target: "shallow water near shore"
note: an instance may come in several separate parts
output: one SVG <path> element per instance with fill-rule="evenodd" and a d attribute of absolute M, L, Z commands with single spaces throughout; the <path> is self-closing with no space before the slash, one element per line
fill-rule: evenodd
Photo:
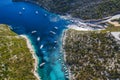
<path fill-rule="evenodd" d="M 65 73 L 66 70 L 63 58 L 62 45 L 62 33 L 65 28 L 66 30 L 66 27 L 70 22 L 61 18 L 60 17 L 60 16 L 49 12 L 34 4 L 22 2 L 16 2 L 16 3 L 11 2 L 11 0 L 6 0 L 5 3 L 4 0 L 0 0 L 0 24 L 5 24 L 10 25 L 12 30 L 18 34 L 20 35 L 23 34 L 28 35 L 30 39 L 35 48 L 36 54 L 37 55 L 39 59 L 38 70 L 39 75 L 41 78 L 41 80 L 67 80 L 68 73 Z M 46 64 L 41 67 L 40 68 L 40 64 L 44 62 Z M 3 4 L 4 2 L 5 4 Z"/>

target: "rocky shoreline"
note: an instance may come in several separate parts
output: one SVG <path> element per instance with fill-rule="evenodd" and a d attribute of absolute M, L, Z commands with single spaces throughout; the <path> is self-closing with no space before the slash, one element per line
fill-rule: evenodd
<path fill-rule="evenodd" d="M 31 79 L 33 80 L 37 80 L 36 76 L 34 74 L 35 69 L 34 69 L 37 64 L 33 64 L 35 63 L 34 57 L 32 56 L 33 52 L 31 49 L 31 47 L 27 38 L 25 37 L 21 37 L 10 29 L 10 26 L 4 24 L 0 24 L 0 46 L 1 44 L 0 49 L 0 61 L 1 59 L 0 64 L 0 79 L 3 80 L 7 79 L 8 80 L 8 79 L 13 80 L 27 80 Z"/>
<path fill-rule="evenodd" d="M 35 54 L 34 48 L 33 47 L 29 39 L 26 35 L 19 35 L 22 37 L 25 39 L 26 39 L 27 46 L 29 49 L 31 53 L 34 60 L 35 60 L 34 67 L 33 74 L 36 76 L 37 80 L 41 80 L 40 77 L 37 72 L 38 63 L 38 59 L 36 55 Z"/>

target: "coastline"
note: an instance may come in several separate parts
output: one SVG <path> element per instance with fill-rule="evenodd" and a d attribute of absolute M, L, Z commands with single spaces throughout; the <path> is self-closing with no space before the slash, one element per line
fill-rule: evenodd
<path fill-rule="evenodd" d="M 26 35 L 20 35 L 20 37 L 24 38 L 26 40 L 27 46 L 29 49 L 31 53 L 33 58 L 35 61 L 34 66 L 34 70 L 32 71 L 35 76 L 37 79 L 37 80 L 41 80 L 40 77 L 36 71 L 37 71 L 37 66 L 38 68 L 37 63 L 38 65 L 38 59 L 36 55 L 35 54 L 34 48 L 33 47 L 29 39 Z"/>
<path fill-rule="evenodd" d="M 62 36 L 62 40 L 61 38 L 62 42 L 62 49 L 64 56 L 64 60 L 66 63 L 66 54 L 64 48 L 63 50 L 65 43 L 66 35 L 66 31 L 69 29 L 65 29 L 64 31 L 63 29 Z"/>
<path fill-rule="evenodd" d="M 66 64 L 66 59 L 67 55 L 64 49 L 65 42 L 66 36 L 67 38 L 66 33 L 70 28 L 63 30 L 62 39 L 62 52 L 63 50 L 64 60 Z M 71 72 L 70 67 L 71 66 L 66 65 L 68 66 L 68 70 L 69 78 L 68 76 L 69 80 L 75 79 L 74 78 L 74 77 Z"/>

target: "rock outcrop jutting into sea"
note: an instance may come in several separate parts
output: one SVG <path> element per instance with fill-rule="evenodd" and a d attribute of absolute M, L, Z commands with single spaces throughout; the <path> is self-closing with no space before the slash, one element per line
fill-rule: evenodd
<path fill-rule="evenodd" d="M 31 79 L 33 80 L 37 80 L 37 79 L 33 73 L 34 73 L 35 69 L 34 60 L 32 56 L 33 52 L 30 51 L 27 46 L 25 39 L 21 37 L 12 31 L 10 29 L 7 25 L 0 24 L 0 80 L 8 79 L 11 80 L 27 80 Z"/>

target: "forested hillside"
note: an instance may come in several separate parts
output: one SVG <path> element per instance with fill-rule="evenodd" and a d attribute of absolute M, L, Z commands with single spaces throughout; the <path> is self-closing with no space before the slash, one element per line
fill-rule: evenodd
<path fill-rule="evenodd" d="M 36 80 L 38 79 L 34 76 L 33 72 L 34 68 L 34 60 L 31 53 L 27 47 L 27 46 L 26 42 L 24 38 L 22 38 L 15 33 L 10 30 L 7 25 L 4 25 L 0 24 L 0 80 Z"/>
<path fill-rule="evenodd" d="M 64 48 L 65 49 L 66 57 L 66 62 L 69 67 L 71 71 L 72 76 L 71 80 L 119 80 L 120 78 L 120 45 L 120 41 L 117 41 L 116 43 L 116 39 L 112 36 L 110 32 L 98 32 L 100 31 L 93 32 L 87 31 L 89 32 L 83 31 L 84 32 L 80 31 L 72 30 L 67 30 L 65 33 L 65 38 L 66 36 Z"/>
<path fill-rule="evenodd" d="M 74 17 L 85 19 L 95 19 L 102 18 L 108 16 L 109 16 L 120 11 L 120 0 L 12 0 L 15 1 L 25 1 L 34 3 L 38 4 L 49 11 L 63 15 L 69 14 L 73 16 Z"/>

